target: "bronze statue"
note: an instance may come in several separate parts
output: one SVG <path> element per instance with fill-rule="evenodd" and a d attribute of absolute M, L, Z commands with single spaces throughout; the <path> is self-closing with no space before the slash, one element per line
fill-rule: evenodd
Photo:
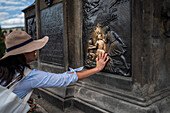
<path fill-rule="evenodd" d="M 98 34 L 97 36 L 97 40 L 95 44 L 95 45 L 97 49 L 96 55 L 98 56 L 101 50 L 102 53 L 103 52 L 104 52 L 105 47 L 105 43 L 102 37 L 102 34 Z"/>
<path fill-rule="evenodd" d="M 97 47 L 93 45 L 93 40 L 91 38 L 89 41 L 89 44 L 87 56 L 91 61 L 95 61 L 96 55 L 94 52 L 94 49 Z"/>
<path fill-rule="evenodd" d="M 104 40 L 102 36 L 103 35 L 99 33 L 96 37 L 97 41 L 96 41 L 95 45 L 93 45 L 93 41 L 91 38 L 89 41 L 88 54 L 87 55 L 90 60 L 94 61 L 97 55 L 98 56 L 101 50 L 101 52 L 104 52 L 105 50 L 105 44 Z M 96 52 L 93 50 L 98 50 Z"/>
<path fill-rule="evenodd" d="M 106 26 L 105 31 L 105 43 L 108 43 L 110 40 L 110 45 L 109 47 L 108 54 L 110 57 L 115 56 L 120 56 L 120 57 L 122 60 L 126 68 L 129 69 L 129 67 L 123 54 L 125 53 L 125 51 L 123 47 L 127 47 L 126 46 L 121 39 L 117 34 L 115 31 L 110 31 L 110 30 L 109 26 Z"/>
<path fill-rule="evenodd" d="M 110 26 L 107 26 L 103 28 L 102 27 L 100 24 L 98 24 L 91 36 L 91 37 L 88 42 L 89 42 L 87 55 L 86 66 L 90 68 L 95 66 L 96 64 L 95 59 L 98 55 L 100 51 L 108 53 L 108 56 L 110 59 L 106 66 L 104 70 L 112 73 L 116 73 L 125 76 L 130 76 L 129 69 L 129 65 L 126 61 L 126 59 L 124 56 L 124 55 L 126 51 L 124 48 L 126 46 L 118 35 L 115 31 L 111 31 L 109 27 Z M 118 57 L 122 60 L 115 59 L 115 57 Z"/>
<path fill-rule="evenodd" d="M 87 64 L 86 66 L 89 67 L 91 67 L 95 66 L 95 60 L 97 56 L 98 56 L 100 51 L 104 52 L 105 50 L 104 34 L 104 33 L 101 28 L 99 24 L 98 24 L 96 28 L 95 28 L 93 33 L 92 33 L 91 37 L 88 42 L 89 42 L 89 44 L 87 50 L 88 50 L 87 55 L 86 65 Z"/>

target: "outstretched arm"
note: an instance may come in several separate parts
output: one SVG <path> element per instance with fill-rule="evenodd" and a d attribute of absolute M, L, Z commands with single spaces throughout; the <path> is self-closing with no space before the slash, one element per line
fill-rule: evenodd
<path fill-rule="evenodd" d="M 78 80 L 80 80 L 88 77 L 102 70 L 103 70 L 103 69 L 108 61 L 110 59 L 107 57 L 107 53 L 103 52 L 100 52 L 100 53 L 96 60 L 96 67 L 95 68 L 84 71 L 80 71 L 76 72 L 78 77 Z"/>

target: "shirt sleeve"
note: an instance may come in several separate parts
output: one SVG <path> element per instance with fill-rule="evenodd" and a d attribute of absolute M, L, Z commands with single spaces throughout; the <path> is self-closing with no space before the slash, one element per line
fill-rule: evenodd
<path fill-rule="evenodd" d="M 54 73 L 47 72 L 34 69 L 19 83 L 18 84 L 14 90 L 13 92 L 18 95 L 19 98 L 22 98 L 34 88 L 41 88 L 54 87 L 58 87 L 67 86 L 72 83 L 76 82 L 78 79 L 76 72 L 76 71 L 80 71 L 84 68 L 82 67 L 75 69 L 70 68 L 70 71 L 63 73 L 58 74 Z M 75 72 L 71 74 L 68 74 L 72 72 Z"/>
<path fill-rule="evenodd" d="M 75 69 L 70 68 L 70 71 L 63 73 L 58 74 L 54 73 L 47 72 L 34 69 L 30 74 L 31 74 L 30 78 L 29 78 L 31 82 L 31 87 L 34 88 L 40 88 L 55 87 L 61 87 L 70 85 L 72 83 L 76 82 L 78 79 L 76 72 L 76 71 L 80 71 L 84 68 L 82 67 Z M 73 72 L 72 74 L 68 74 L 72 72 Z"/>

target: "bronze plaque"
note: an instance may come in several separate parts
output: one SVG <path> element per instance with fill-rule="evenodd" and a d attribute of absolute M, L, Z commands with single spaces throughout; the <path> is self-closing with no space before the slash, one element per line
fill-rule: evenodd
<path fill-rule="evenodd" d="M 106 66 L 104 70 L 105 71 L 112 73 L 114 73 L 125 76 L 130 76 L 131 58 L 131 20 L 130 1 L 128 0 L 83 0 L 83 16 L 84 14 L 83 21 L 83 39 L 85 55 L 85 63 L 86 67 L 90 68 L 95 67 L 96 63 L 95 59 L 96 59 L 100 51 L 104 51 L 107 52 L 110 59 Z"/>
<path fill-rule="evenodd" d="M 36 18 L 34 17 L 27 19 L 27 32 L 35 41 L 36 37 Z"/>
<path fill-rule="evenodd" d="M 49 40 L 45 47 L 40 51 L 40 58 L 42 62 L 51 63 L 59 66 L 63 66 L 64 64 L 64 56 L 63 34 L 63 3 L 59 3 L 40 11 L 41 25 L 41 37 L 48 36 L 49 36 Z"/>

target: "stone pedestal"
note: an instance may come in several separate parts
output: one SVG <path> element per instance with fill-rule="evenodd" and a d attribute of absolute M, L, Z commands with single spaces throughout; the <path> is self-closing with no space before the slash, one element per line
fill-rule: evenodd
<path fill-rule="evenodd" d="M 130 76 L 126 77 L 118 73 L 113 73 L 105 70 L 83 80 L 77 82 L 67 87 L 59 88 L 41 88 L 34 91 L 34 94 L 41 98 L 40 105 L 46 107 L 42 103 L 47 101 L 52 104 L 54 108 L 57 107 L 63 110 L 75 108 L 87 113 L 111 113 L 109 112 L 118 113 L 170 113 L 170 107 L 169 109 L 170 101 L 169 97 L 170 93 L 170 76 L 169 78 L 170 70 L 170 34 L 169 36 L 170 28 L 170 14 L 169 16 L 170 2 L 167 0 L 161 0 L 151 1 L 145 0 L 141 1 L 131 0 L 107 0 L 109 1 L 101 0 L 91 1 L 92 8 L 97 3 L 103 2 L 107 6 L 113 5 L 118 10 L 113 16 L 114 18 L 116 13 L 118 20 L 110 20 L 110 23 L 102 23 L 104 26 L 111 25 L 119 35 L 127 46 L 127 51 L 124 55 L 130 67 Z M 37 0 L 33 6 L 34 11 L 29 7 L 25 10 L 26 28 L 28 28 L 28 21 L 29 17 L 36 17 L 37 22 L 36 27 L 37 31 L 38 31 L 36 35 L 38 39 L 43 37 L 45 35 L 49 35 L 50 40 L 51 40 L 49 45 L 47 44 L 48 48 L 42 49 L 39 53 L 39 58 L 36 62 L 32 63 L 33 67 L 46 71 L 60 73 L 68 70 L 68 67 L 76 68 L 87 64 L 86 63 L 89 34 L 84 35 L 84 33 L 92 33 L 93 27 L 86 30 L 83 26 L 90 26 L 85 23 L 84 6 L 86 2 L 91 2 L 87 0 L 52 0 L 50 7 L 43 1 Z M 95 26 L 95 22 L 103 22 L 103 17 L 97 16 L 97 18 L 91 26 Z M 105 7 L 101 5 L 98 10 L 89 16 L 94 17 L 97 11 L 105 10 L 100 8 Z M 124 17 L 128 17 L 128 24 L 118 21 L 125 19 Z M 125 9 L 128 9 L 128 15 L 124 16 L 126 14 Z M 57 50 L 62 53 L 59 55 L 57 54 Z M 50 14 L 53 18 L 48 17 Z M 51 109 L 44 108 L 48 111 Z M 53 49 L 49 48 L 53 45 Z M 50 54 L 45 54 L 46 52 L 51 54 L 47 57 Z M 104 12 L 101 16 L 105 15 Z M 44 29 L 45 25 L 47 29 Z M 35 15 L 37 16 L 30 16 Z"/>

